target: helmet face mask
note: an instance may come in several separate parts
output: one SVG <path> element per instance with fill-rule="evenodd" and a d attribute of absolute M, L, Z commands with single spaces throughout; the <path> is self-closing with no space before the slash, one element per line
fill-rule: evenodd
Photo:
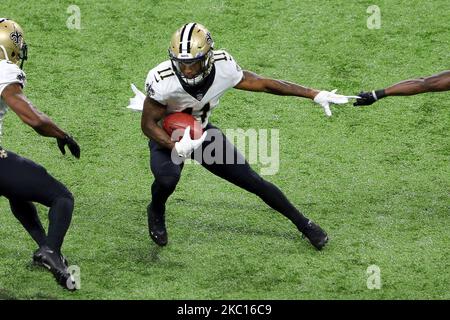
<path fill-rule="evenodd" d="M 24 62 L 24 61 L 28 60 L 28 45 L 24 42 L 22 46 L 21 47 L 19 54 L 19 58 L 21 62 L 20 67 L 22 70 Z"/>
<path fill-rule="evenodd" d="M 24 40 L 22 27 L 15 22 L 11 20 L 4 18 L 0 18 L 0 59 L 5 59 L 17 64 L 21 61 L 21 69 L 24 61 L 28 59 L 28 54 L 27 45 Z"/>
<path fill-rule="evenodd" d="M 169 56 L 173 66 L 174 70 L 180 79 L 186 84 L 190 86 L 194 86 L 200 84 L 208 76 L 212 69 L 214 61 L 213 58 L 213 46 L 214 44 L 209 32 L 204 26 L 196 23 L 188 23 L 175 32 L 172 38 L 169 50 Z M 186 70 L 190 71 L 186 74 Z"/>

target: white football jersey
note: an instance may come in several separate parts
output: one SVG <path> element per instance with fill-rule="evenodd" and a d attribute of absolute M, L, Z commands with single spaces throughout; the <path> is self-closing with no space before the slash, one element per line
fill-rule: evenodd
<path fill-rule="evenodd" d="M 0 60 L 0 140 L 2 135 L 2 130 L 3 120 L 8 108 L 2 97 L 2 93 L 5 88 L 10 84 L 15 83 L 19 83 L 23 88 L 26 83 L 26 76 L 24 72 L 15 64 L 9 61 L 5 60 Z"/>
<path fill-rule="evenodd" d="M 201 122 L 203 129 L 207 124 L 211 112 L 219 103 L 220 97 L 229 89 L 237 85 L 241 80 L 243 76 L 243 71 L 231 56 L 225 51 L 221 50 L 213 51 L 214 55 L 214 79 L 211 85 L 204 94 L 195 97 L 185 91 L 174 71 L 170 60 L 163 62 L 149 72 L 145 84 L 147 95 L 167 107 L 166 113 L 185 112 L 192 114 L 197 120 Z"/>

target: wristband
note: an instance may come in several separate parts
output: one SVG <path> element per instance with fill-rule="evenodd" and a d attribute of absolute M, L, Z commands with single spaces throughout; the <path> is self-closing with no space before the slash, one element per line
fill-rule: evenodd
<path fill-rule="evenodd" d="M 373 94 L 375 98 L 375 100 L 378 100 L 382 98 L 386 97 L 386 94 L 384 89 L 380 89 L 380 90 L 373 91 Z"/>

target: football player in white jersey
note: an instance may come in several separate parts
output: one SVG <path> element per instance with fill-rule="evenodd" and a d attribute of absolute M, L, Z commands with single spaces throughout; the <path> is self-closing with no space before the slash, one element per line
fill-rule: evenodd
<path fill-rule="evenodd" d="M 65 186 L 54 178 L 41 166 L 10 151 L 3 149 L 0 145 L 0 195 L 8 199 L 11 210 L 39 247 L 33 255 L 33 261 L 37 264 L 49 269 L 59 284 L 70 291 L 76 289 L 74 280 L 67 269 L 68 263 L 61 253 L 61 246 L 71 221 L 74 204 L 73 196 Z M 38 133 L 43 136 L 56 138 L 60 150 L 65 155 L 65 145 L 77 159 L 80 155 L 80 149 L 76 141 L 61 129 L 48 117 L 36 109 L 22 91 L 26 82 L 26 75 L 21 69 L 24 61 L 27 57 L 27 47 L 24 40 L 22 28 L 15 22 L 4 18 L 0 18 L 0 139 L 3 120 L 8 107 L 16 113 L 23 122 L 30 126 Z M 48 235 L 44 230 L 33 201 L 49 207 L 49 222 Z M 20 67 L 16 64 L 21 63 Z"/>
<path fill-rule="evenodd" d="M 427 77 L 423 77 L 415 79 L 405 80 L 383 89 L 366 92 L 361 92 L 359 95 L 360 98 L 355 101 L 354 106 L 365 106 L 370 105 L 385 97 L 392 96 L 408 96 L 430 92 L 450 91 L 450 70 L 447 70 Z"/>
<path fill-rule="evenodd" d="M 188 23 L 175 32 L 172 37 L 169 49 L 170 60 L 165 61 L 150 71 L 146 80 L 147 95 L 143 103 L 143 111 L 141 123 L 142 131 L 150 139 L 151 169 L 155 179 L 152 185 L 152 200 L 147 209 L 150 235 L 154 242 L 161 246 L 167 245 L 168 239 L 165 220 L 165 204 L 169 196 L 173 193 L 178 182 L 183 166 L 182 162 L 172 160 L 173 153 L 184 159 L 190 157 L 200 162 L 202 166 L 214 174 L 260 197 L 263 201 L 293 222 L 299 231 L 303 233 L 319 251 L 328 241 L 328 235 L 316 224 L 300 213 L 276 186 L 260 177 L 249 165 L 242 155 L 226 138 L 220 130 L 207 121 L 212 110 L 217 107 L 220 98 L 227 90 L 234 88 L 250 91 L 255 91 L 309 98 L 323 106 L 327 115 L 331 115 L 329 103 L 347 103 L 349 97 L 338 95 L 333 92 L 321 91 L 304 87 L 290 82 L 265 78 L 249 71 L 243 71 L 230 54 L 222 50 L 215 51 L 213 40 L 208 30 L 199 23 Z M 199 140 L 191 140 L 188 130 L 179 142 L 172 141 L 170 136 L 157 123 L 168 114 L 181 111 L 191 114 L 200 121 L 205 132 Z M 202 158 L 202 154 L 193 150 L 206 148 L 213 142 L 222 147 L 220 160 L 210 163 Z"/>

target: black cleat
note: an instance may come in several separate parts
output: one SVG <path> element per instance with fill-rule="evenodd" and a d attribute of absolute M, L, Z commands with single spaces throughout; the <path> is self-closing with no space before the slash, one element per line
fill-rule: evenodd
<path fill-rule="evenodd" d="M 308 224 L 306 226 L 303 230 L 299 230 L 303 233 L 304 238 L 305 236 L 317 250 L 320 250 L 325 246 L 329 239 L 325 231 L 318 225 L 313 222 L 314 221 L 309 220 Z"/>
<path fill-rule="evenodd" d="M 163 214 L 160 218 L 153 211 L 148 208 L 147 211 L 148 217 L 148 221 L 149 233 L 152 240 L 159 246 L 166 246 L 168 242 L 168 236 L 165 224 L 165 219 Z"/>
<path fill-rule="evenodd" d="M 67 268 L 67 260 L 60 254 L 52 250 L 48 246 L 43 246 L 35 252 L 33 256 L 33 260 L 36 265 L 42 266 L 49 270 L 53 275 L 57 283 L 67 290 L 72 291 L 76 291 L 76 285 L 75 280 L 69 272 Z"/>
<path fill-rule="evenodd" d="M 36 250 L 33 255 L 33 262 L 35 265 L 44 267 L 44 265 L 42 263 L 42 253 L 41 248 L 40 248 Z M 69 267 L 69 263 L 66 257 L 62 256 L 63 262 L 67 269 Z"/>

